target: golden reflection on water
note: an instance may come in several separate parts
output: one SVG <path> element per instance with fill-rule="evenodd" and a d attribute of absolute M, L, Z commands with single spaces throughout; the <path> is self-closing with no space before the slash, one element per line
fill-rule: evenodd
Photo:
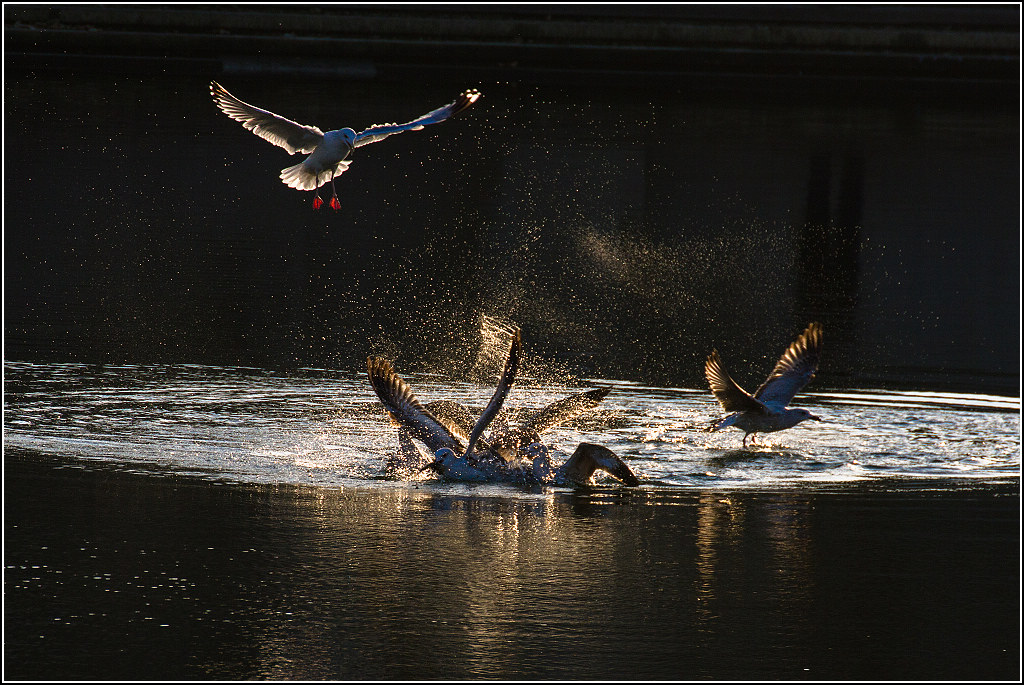
<path fill-rule="evenodd" d="M 382 490 L 296 490 L 296 497 L 275 499 L 287 509 L 276 514 L 290 520 L 288 540 L 269 541 L 265 552 L 282 543 L 273 556 L 286 565 L 277 579 L 273 562 L 265 569 L 264 599 L 251 609 L 259 677 L 337 677 L 355 664 L 327 665 L 369 650 L 397 666 L 414 667 L 417 659 L 457 661 L 456 673 L 469 677 L 514 677 L 513 664 L 628 621 L 666 622 L 657 629 L 678 637 L 690 626 L 707 640 L 718 639 L 721 620 L 741 606 L 754 605 L 772 622 L 776 640 L 801 630 L 813 588 L 808 496 L 793 494 L 699 492 L 682 498 L 683 507 L 608 507 L 603 492 L 584 495 L 549 492 L 520 498 L 479 495 L 473 488 L 457 486 L 448 494 L 409 488 Z M 345 647 L 347 629 L 359 632 L 361 640 Z M 675 512 L 669 522 L 651 520 L 652 513 Z"/>
<path fill-rule="evenodd" d="M 743 509 L 742 504 L 738 499 L 735 505 L 728 498 L 724 498 L 718 493 L 702 493 L 698 496 L 697 513 L 696 557 L 697 581 L 697 614 L 704 622 L 714 618 L 714 601 L 717 595 L 715 583 L 716 579 L 715 571 L 719 560 L 720 548 L 728 545 L 735 536 L 742 523 Z"/>
<path fill-rule="evenodd" d="M 575 491 L 466 486 L 325 488 L 304 486 L 213 485 L 193 479 L 68 468 L 63 462 L 41 463 L 38 456 L 5 454 L 6 475 L 21 485 L 9 489 L 5 598 L 17 667 L 27 674 L 99 673 L 124 679 L 166 671 L 183 678 L 372 680 L 433 678 L 454 679 L 780 679 L 875 674 L 883 662 L 866 663 L 863 655 L 883 650 L 886 664 L 902 663 L 904 675 L 954 673 L 962 660 L 954 655 L 981 651 L 997 661 L 986 672 L 1003 673 L 1015 624 L 999 592 L 1013 579 L 1012 546 L 1002 542 L 1018 528 L 1017 490 L 946 495 L 942 502 L 931 493 L 819 492 L 595 488 Z M 965 650 L 963 624 L 977 633 Z M 43 492 L 63 495 L 57 508 Z M 117 659 L 117 655 L 145 655 L 144 661 Z"/>
<path fill-rule="evenodd" d="M 811 538 L 810 497 L 799 493 L 778 493 L 766 494 L 703 492 L 697 496 L 696 559 L 697 616 L 705 631 L 714 632 L 714 624 L 726 610 L 739 602 L 758 603 L 767 614 L 778 614 L 776 630 L 796 631 L 807 622 L 800 612 L 808 610 L 814 582 Z M 757 592 L 743 599 L 735 596 L 740 587 Z M 750 574 L 761 576 L 756 582 L 751 582 Z"/>
<path fill-rule="evenodd" d="M 256 609 L 259 673 L 266 678 L 288 677 L 297 670 L 315 677 L 336 677 L 337 671 L 323 670 L 343 637 L 329 627 L 339 614 L 361 615 L 360 635 L 378 634 L 376 650 L 394 649 L 396 663 L 415 658 L 414 654 L 450 655 L 471 673 L 489 673 L 517 646 L 505 628 L 514 625 L 534 584 L 546 585 L 557 563 L 578 564 L 579 550 L 568 544 L 563 517 L 553 515 L 551 495 L 523 500 L 426 493 L 397 487 L 387 491 L 300 490 L 281 518 L 307 523 L 289 528 L 306 535 L 291 535 L 289 557 L 299 561 L 286 580 L 273 588 L 280 596 Z M 407 616 L 404 626 L 396 623 L 395 617 Z"/>

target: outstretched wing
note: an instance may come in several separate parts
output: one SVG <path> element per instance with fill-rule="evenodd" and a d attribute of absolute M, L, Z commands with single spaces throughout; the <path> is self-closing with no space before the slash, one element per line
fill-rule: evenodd
<path fill-rule="evenodd" d="M 315 126 L 305 126 L 239 100 L 215 81 L 211 81 L 210 88 L 211 94 L 218 107 L 231 118 L 242 123 L 245 128 L 260 137 L 286 150 L 291 154 L 298 152 L 306 154 L 311 153 L 323 139 L 323 132 Z"/>
<path fill-rule="evenodd" d="M 354 147 L 358 147 L 379 141 L 393 134 L 411 130 L 418 130 L 427 125 L 441 122 L 451 117 L 472 105 L 481 96 L 478 90 L 472 89 L 463 92 L 451 103 L 430 112 L 404 124 L 381 124 L 372 126 L 356 135 Z"/>
<path fill-rule="evenodd" d="M 596 407 L 610 392 L 611 388 L 602 388 L 595 390 L 577 393 L 552 403 L 543 408 L 523 422 L 525 429 L 540 433 L 566 422 Z"/>
<path fill-rule="evenodd" d="M 599 468 L 629 486 L 639 486 L 640 482 L 626 463 L 612 451 L 602 446 L 590 443 L 580 443 L 571 457 L 559 470 L 561 475 L 565 480 L 575 484 L 585 485 L 590 483 L 594 472 Z"/>
<path fill-rule="evenodd" d="M 460 441 L 419 402 L 412 390 L 394 371 L 389 362 L 379 357 L 369 357 L 368 362 L 368 374 L 371 384 L 382 403 L 395 420 L 410 431 L 414 437 L 424 442 L 433 453 L 444 447 L 461 449 Z"/>
<path fill-rule="evenodd" d="M 448 429 L 460 444 L 468 444 L 469 436 L 474 426 L 475 422 L 468 409 L 459 403 L 449 400 L 436 400 L 423 405 L 444 427 Z M 477 437 L 474 449 L 487 449 L 491 445 L 481 437 Z M 502 414 L 501 411 L 495 421 L 501 418 Z"/>
<path fill-rule="evenodd" d="M 807 328 L 784 352 L 770 375 L 754 394 L 755 398 L 765 404 L 777 409 L 785 408 L 800 389 L 804 387 L 813 377 L 819 362 L 823 330 L 819 323 L 813 322 Z"/>
<path fill-rule="evenodd" d="M 451 400 L 437 400 L 423 404 L 424 408 L 428 411 L 457 438 L 465 442 L 468 438 L 474 424 L 474 420 L 468 409 L 464 406 Z"/>
<path fill-rule="evenodd" d="M 465 456 L 468 458 L 477 440 L 499 412 L 514 382 L 518 368 L 521 355 L 521 332 L 517 329 L 513 337 L 509 355 L 497 387 L 491 399 L 474 425 L 473 430 L 467 443 L 468 447 Z"/>
<path fill-rule="evenodd" d="M 725 412 L 746 411 L 765 412 L 765 406 L 739 386 L 724 369 L 718 351 L 714 349 L 706 361 L 705 374 L 711 390 Z"/>

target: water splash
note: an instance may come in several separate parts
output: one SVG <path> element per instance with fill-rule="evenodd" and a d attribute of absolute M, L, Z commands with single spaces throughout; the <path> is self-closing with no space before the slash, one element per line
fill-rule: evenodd
<path fill-rule="evenodd" d="M 383 487 L 383 463 L 397 445 L 396 433 L 362 374 L 309 369 L 283 374 L 260 369 L 193 366 L 102 366 L 5 362 L 4 448 L 23 453 L 56 456 L 75 466 L 98 464 L 120 469 L 183 474 L 216 481 Z M 741 432 L 706 433 L 707 424 L 720 410 L 707 392 L 682 388 L 667 388 L 603 379 L 589 379 L 588 385 L 613 388 L 598 409 L 545 435 L 546 439 L 568 453 L 582 440 L 605 445 L 625 459 L 649 487 L 688 488 L 804 487 L 812 484 L 927 479 L 942 484 L 969 479 L 987 481 L 1020 478 L 1020 398 L 926 393 L 896 393 L 877 390 L 809 393 L 800 402 L 826 419 L 822 423 L 761 437 L 758 447 L 740 450 Z M 454 382 L 434 374 L 404 374 L 422 400 L 451 399 L 479 409 L 488 401 L 492 387 L 464 381 Z M 518 412 L 540 408 L 579 389 L 532 380 L 516 387 L 508 403 L 513 422 Z"/>

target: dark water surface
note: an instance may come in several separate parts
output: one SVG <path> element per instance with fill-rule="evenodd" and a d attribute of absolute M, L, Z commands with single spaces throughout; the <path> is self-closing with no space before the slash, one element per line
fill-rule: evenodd
<path fill-rule="evenodd" d="M 607 444 L 637 470 L 642 487 L 532 488 L 387 480 L 381 466 L 398 441 L 365 377 L 349 372 L 309 369 L 293 372 L 198 366 L 115 366 L 5 363 L 5 676 L 17 679 L 386 679 L 390 678 L 717 679 L 1013 679 L 1019 671 L 1020 399 L 996 396 L 823 389 L 797 398 L 825 421 L 776 434 L 755 450 L 739 450 L 740 432 L 709 434 L 702 429 L 718 411 L 708 392 L 594 380 L 613 389 L 596 413 L 551 433 L 549 439 L 568 452 L 582 439 Z M 451 398 L 480 409 L 491 393 L 489 385 L 414 373 L 408 377 L 423 399 Z M 509 409 L 541 406 L 576 389 L 526 376 L 509 397 Z M 527 353 L 524 367 L 540 370 L 538 359 Z"/>
<path fill-rule="evenodd" d="M 5 676 L 17 679 L 294 679 L 478 678 L 1013 679 L 1019 674 L 1019 485 L 934 485 L 910 482 L 873 486 L 740 491 L 653 489 L 509 494 L 461 487 L 328 488 L 286 485 L 211 484 L 194 478 L 130 473 L 14 451 L 6 457 Z"/>

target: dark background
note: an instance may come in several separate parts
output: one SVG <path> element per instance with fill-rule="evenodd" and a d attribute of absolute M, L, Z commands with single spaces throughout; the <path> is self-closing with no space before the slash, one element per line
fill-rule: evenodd
<path fill-rule="evenodd" d="M 757 386 L 787 343 L 813 319 L 826 326 L 825 354 L 815 387 L 895 387 L 1018 394 L 1020 349 L 1019 6 L 457 6 L 449 7 L 5 6 L 4 358 L 47 361 L 192 363 L 361 370 L 368 353 L 387 354 L 406 368 L 464 373 L 478 343 L 482 314 L 520 323 L 534 367 L 662 385 L 703 386 L 703 358 L 716 346 L 741 385 Z M 283 186 L 278 171 L 299 161 L 219 113 L 207 92 L 211 78 L 248 102 L 322 129 L 409 120 L 476 86 L 484 95 L 474 107 L 448 122 L 359 149 L 337 186 L 344 209 L 312 211 L 310 195 Z"/>

